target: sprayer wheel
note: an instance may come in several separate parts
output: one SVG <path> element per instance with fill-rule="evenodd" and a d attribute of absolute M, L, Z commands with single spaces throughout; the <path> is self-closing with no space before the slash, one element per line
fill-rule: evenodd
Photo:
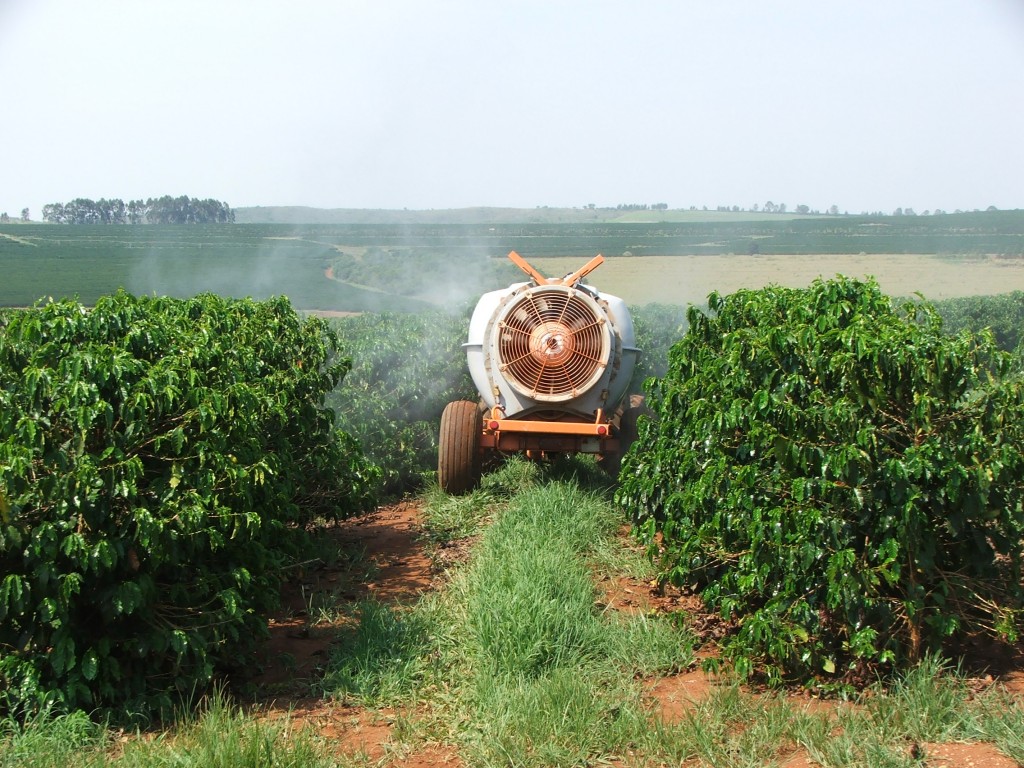
<path fill-rule="evenodd" d="M 478 479 L 480 463 L 479 452 L 482 429 L 482 418 L 478 405 L 470 401 L 456 401 L 448 404 L 442 413 L 440 425 L 438 464 L 438 481 L 443 490 L 449 493 L 458 494 L 470 490 Z"/>
<path fill-rule="evenodd" d="M 600 464 L 610 476 L 617 478 L 620 472 L 622 459 L 633 444 L 638 438 L 638 417 L 646 411 L 643 395 L 631 395 L 630 404 L 621 414 L 618 420 L 617 431 L 619 442 L 619 447 L 616 451 L 602 454 Z"/>

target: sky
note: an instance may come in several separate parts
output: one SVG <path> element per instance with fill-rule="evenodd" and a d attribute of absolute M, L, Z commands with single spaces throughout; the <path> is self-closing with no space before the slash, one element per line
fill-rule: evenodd
<path fill-rule="evenodd" d="M 850 212 L 1024 207 L 1024 0 L 861 0 L 857 2 L 732 0 L 430 0 L 0 0 L 0 212 L 39 219 L 43 204 L 85 198 L 143 199 L 168 194 L 221 200 L 234 207 L 299 205 L 329 208 L 579 207 L 666 203 L 670 208 L 764 205 L 766 201 Z"/>

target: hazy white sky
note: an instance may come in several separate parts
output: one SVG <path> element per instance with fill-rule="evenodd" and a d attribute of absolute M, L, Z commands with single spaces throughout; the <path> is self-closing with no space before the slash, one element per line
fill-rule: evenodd
<path fill-rule="evenodd" d="M 664 202 L 674 207 L 780 203 L 846 210 L 1024 208 L 1024 0 L 704 0 L 523 0 L 274 0 L 0 0 L 0 210 L 17 217 L 25 206 L 38 219 L 44 203 L 87 197 L 144 198 L 166 194 L 216 198 L 236 207 L 260 205 L 374 208 L 522 207 Z"/>

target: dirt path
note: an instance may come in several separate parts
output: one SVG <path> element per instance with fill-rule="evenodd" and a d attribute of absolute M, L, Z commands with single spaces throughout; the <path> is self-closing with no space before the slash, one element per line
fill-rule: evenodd
<path fill-rule="evenodd" d="M 377 510 L 373 513 L 357 519 L 345 521 L 328 531 L 331 540 L 345 556 L 336 564 L 303 573 L 287 584 L 282 597 L 283 605 L 278 615 L 269 622 L 270 638 L 264 660 L 266 670 L 256 682 L 272 697 L 275 691 L 306 686 L 320 671 L 338 627 L 336 623 L 324 620 L 316 613 L 328 603 L 357 602 L 364 599 L 373 599 L 387 603 L 410 603 L 430 586 L 432 576 L 430 562 L 418 540 L 420 528 L 420 508 L 416 503 L 404 501 Z"/>
<path fill-rule="evenodd" d="M 34 247 L 38 247 L 38 244 L 23 238 L 8 234 L 4 233 L 0 233 L 0 237 L 20 244 Z"/>
<path fill-rule="evenodd" d="M 431 564 L 419 539 L 421 532 L 421 508 L 417 502 L 403 501 L 380 509 L 371 515 L 347 522 L 340 538 L 343 543 L 365 548 L 366 556 L 376 569 L 376 573 L 366 587 L 368 595 L 382 602 L 409 602 L 417 598 L 430 587 L 432 579 Z"/>
<path fill-rule="evenodd" d="M 333 266 L 325 268 L 324 275 L 326 279 L 357 289 L 373 293 L 389 296 L 397 296 L 401 299 L 401 295 L 378 287 L 356 283 L 339 279 L 336 275 Z"/>
<path fill-rule="evenodd" d="M 286 604 L 279 616 L 270 622 L 270 639 L 265 657 L 266 671 L 257 682 L 261 687 L 259 707 L 270 719 L 288 718 L 292 728 L 310 728 L 333 743 L 338 756 L 359 756 L 378 766 L 463 766 L 453 747 L 429 743 L 410 753 L 398 751 L 393 741 L 395 722 L 410 714 L 387 709 L 369 710 L 309 696 L 309 684 L 321 674 L 340 624 L 317 620 L 318 594 L 336 602 L 372 599 L 391 604 L 410 605 L 435 584 L 435 573 L 421 541 L 421 508 L 417 502 L 403 501 L 358 519 L 346 521 L 329 531 L 332 539 L 349 558 L 342 557 L 337 565 L 311 570 L 290 582 L 284 596 Z M 599 581 L 598 610 L 637 613 L 686 611 L 696 630 L 711 647 L 723 629 L 714 617 L 703 614 L 699 600 L 674 589 L 660 590 L 653 584 L 625 576 Z M 694 664 L 692 668 L 672 676 L 645 683 L 653 714 L 668 724 L 685 719 L 721 683 Z M 987 744 L 919 744 L 922 768 L 945 768 L 968 765 L 1008 768 L 1016 764 Z M 1024 700 L 1024 654 L 1019 652 L 1013 659 L 1003 659 L 994 680 Z M 789 698 L 795 709 L 832 712 L 844 705 L 795 694 Z M 799 747 L 781 763 L 787 768 L 813 768 L 817 764 Z M 977 680 L 979 688 L 993 683 L 993 676 Z"/>
<path fill-rule="evenodd" d="M 329 531 L 330 538 L 346 556 L 337 564 L 303 573 L 286 586 L 281 613 L 269 623 L 270 638 L 264 654 L 265 673 L 255 682 L 259 686 L 258 705 L 270 719 L 288 718 L 293 728 L 310 728 L 333 743 L 338 756 L 365 756 L 369 761 L 420 768 L 440 765 L 457 766 L 461 763 L 451 750 L 432 744 L 412 754 L 391 755 L 392 732 L 399 713 L 391 710 L 372 711 L 309 696 L 309 685 L 322 674 L 333 641 L 343 624 L 317 615 L 320 602 L 340 603 L 372 599 L 391 604 L 410 604 L 432 585 L 433 575 L 430 561 L 420 541 L 420 505 L 404 500 L 357 519 L 345 521 Z"/>

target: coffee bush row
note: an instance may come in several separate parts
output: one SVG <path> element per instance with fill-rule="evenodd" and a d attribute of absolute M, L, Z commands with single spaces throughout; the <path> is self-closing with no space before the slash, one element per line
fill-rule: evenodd
<path fill-rule="evenodd" d="M 650 419 L 641 419 L 640 438 L 624 461 L 618 500 L 630 511 L 659 563 L 662 580 L 693 589 L 734 628 L 724 647 L 740 672 L 760 671 L 772 678 L 832 681 L 909 662 L 949 642 L 977 637 L 1015 639 L 1021 627 L 1024 472 L 1024 388 L 1008 353 L 999 350 L 990 332 L 947 334 L 933 306 L 918 302 L 896 306 L 874 283 L 838 278 L 800 289 L 775 287 L 710 296 L 708 312 L 690 309 L 688 334 L 671 348 L 667 375 L 649 382 Z"/>
<path fill-rule="evenodd" d="M 333 334 L 321 320 L 301 320 L 285 298 L 261 302 L 204 295 L 193 299 L 139 298 L 120 292 L 87 309 L 73 300 L 0 313 L 0 709 L 12 712 L 51 706 L 101 711 L 110 708 L 146 715 L 168 713 L 178 698 L 202 689 L 220 672 L 249 665 L 288 568 L 304 555 L 304 528 L 315 519 L 344 517 L 364 507 L 378 478 L 351 439 L 337 431 L 324 399 L 350 368 Z"/>

